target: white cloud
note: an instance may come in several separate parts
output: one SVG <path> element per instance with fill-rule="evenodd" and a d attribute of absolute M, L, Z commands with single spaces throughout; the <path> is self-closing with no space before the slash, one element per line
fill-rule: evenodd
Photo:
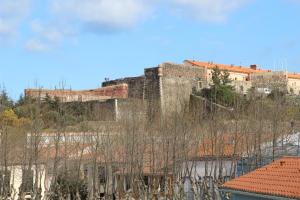
<path fill-rule="evenodd" d="M 0 0 L 0 37 L 10 37 L 16 34 L 20 24 L 25 17 L 29 14 L 31 5 L 31 0 Z"/>
<path fill-rule="evenodd" d="M 48 24 L 43 20 L 36 20 L 31 23 L 32 36 L 26 45 L 26 49 L 33 51 L 42 51 L 49 50 L 60 45 L 62 43 L 68 40 L 72 42 L 72 41 L 76 40 L 77 35 L 84 31 L 100 33 L 107 32 L 111 32 L 123 30 L 133 27 L 141 21 L 145 17 L 148 15 L 155 0 L 49 0 L 50 4 L 51 16 L 48 20 L 52 20 Z"/>
<path fill-rule="evenodd" d="M 53 48 L 54 47 L 59 46 L 67 38 L 69 39 L 74 37 L 75 34 L 67 25 L 63 26 L 64 25 L 58 23 L 54 24 L 54 23 L 45 24 L 43 23 L 39 20 L 33 20 L 31 24 L 31 29 L 33 33 L 33 37 L 26 43 L 26 49 L 30 51 L 42 52 L 47 51 Z"/>
<path fill-rule="evenodd" d="M 221 22 L 226 20 L 230 14 L 250 2 L 252 0 L 168 0 L 175 9 L 177 13 L 184 15 L 189 16 L 201 21 L 212 22 Z"/>
<path fill-rule="evenodd" d="M 149 14 L 151 9 L 151 5 L 154 0 L 62 0 L 52 0 L 52 9 L 54 13 L 65 19 L 72 20 L 76 23 L 80 22 L 85 28 L 94 31 L 111 31 L 129 28 L 137 24 L 142 19 Z"/>
<path fill-rule="evenodd" d="M 45 52 L 49 50 L 49 46 L 41 41 L 37 39 L 31 39 L 26 43 L 25 48 L 28 50 L 34 52 Z"/>
<path fill-rule="evenodd" d="M 26 44 L 26 48 L 31 51 L 46 51 L 55 47 L 68 40 L 76 39 L 77 35 L 84 31 L 99 33 L 108 32 L 120 31 L 132 28 L 138 24 L 144 19 L 148 17 L 157 8 L 163 6 L 167 7 L 170 13 L 174 11 L 179 15 L 192 17 L 198 20 L 208 22 L 220 22 L 224 21 L 235 11 L 250 2 L 255 0 L 48 0 L 50 8 L 50 16 L 45 17 L 49 22 L 36 20 L 32 22 L 31 29 L 33 34 Z M 31 0 L 19 0 L 23 5 L 12 3 L 8 4 L 14 0 L 0 0 L 0 34 L 14 32 L 19 22 L 26 14 L 28 9 L 23 10 L 21 7 L 29 5 Z M 8 20 L 3 20 L 1 6 L 1 2 L 6 2 L 7 5 L 2 4 L 5 8 L 5 16 L 13 16 L 15 24 Z M 20 14 L 13 15 L 14 11 L 18 12 L 18 8 Z M 5 17 L 5 19 L 9 19 L 13 17 Z"/>
<path fill-rule="evenodd" d="M 201 21 L 215 22 L 225 21 L 231 13 L 253 0 L 50 0 L 51 7 L 53 14 L 57 16 L 60 20 L 64 20 L 80 29 L 83 29 L 94 32 L 105 32 L 116 31 L 131 28 L 137 24 L 151 13 L 154 8 L 158 8 L 162 5 L 166 5 L 171 12 L 175 11 L 178 15 L 189 16 Z"/>
<path fill-rule="evenodd" d="M 296 4 L 300 3 L 300 0 L 287 0 L 291 3 L 296 3 Z"/>
<path fill-rule="evenodd" d="M 64 29 L 60 29 L 54 25 L 47 24 L 44 24 L 38 20 L 36 20 L 32 22 L 31 27 L 32 31 L 40 37 L 52 43 L 58 43 L 63 40 L 64 34 Z"/>

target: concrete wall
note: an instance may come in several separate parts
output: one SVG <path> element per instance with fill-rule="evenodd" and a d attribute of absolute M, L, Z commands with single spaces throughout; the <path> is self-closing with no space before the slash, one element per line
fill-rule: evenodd
<path fill-rule="evenodd" d="M 261 196 L 257 196 L 253 195 L 253 196 L 248 195 L 238 194 L 233 193 L 231 197 L 232 200 L 276 200 L 274 199 L 278 200 L 279 199 L 286 200 L 286 198 L 281 198 L 279 197 L 275 198 L 277 197 L 272 198 L 271 196 L 265 197 Z"/>
<path fill-rule="evenodd" d="M 207 160 L 209 161 L 192 161 L 185 164 L 187 165 L 189 170 L 193 169 L 191 175 L 193 180 L 199 180 L 199 176 L 202 180 L 205 176 L 218 177 L 219 175 L 219 168 L 221 165 L 221 163 L 215 160 L 210 160 L 212 161 Z M 228 160 L 224 160 L 223 162 L 222 160 L 222 176 L 225 177 L 229 177 L 231 171 L 232 161 Z M 187 196 L 187 200 L 192 200 L 193 196 L 192 185 L 188 177 L 187 177 L 184 184 L 184 191 Z M 183 166 L 183 174 L 185 174 L 185 170 L 185 166 Z"/>
<path fill-rule="evenodd" d="M 234 200 L 266 200 L 268 199 L 261 198 L 250 196 L 243 195 L 239 194 L 232 194 L 231 199 Z"/>
<path fill-rule="evenodd" d="M 194 178 L 208 176 L 212 176 L 216 175 L 218 178 L 219 174 L 219 168 L 221 165 L 221 163 L 215 160 L 209 160 L 207 161 L 191 161 L 187 163 L 188 167 L 188 169 L 191 169 L 193 166 L 193 171 L 192 175 Z M 223 160 L 222 163 L 222 175 L 225 176 L 230 176 L 232 161 L 230 160 Z M 216 172 L 215 170 L 216 168 Z"/>

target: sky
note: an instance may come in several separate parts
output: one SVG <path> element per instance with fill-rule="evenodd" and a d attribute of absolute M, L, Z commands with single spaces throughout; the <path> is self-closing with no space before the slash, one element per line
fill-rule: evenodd
<path fill-rule="evenodd" d="M 111 79 L 142 75 L 145 68 L 157 66 L 160 62 L 170 62 L 181 63 L 186 59 L 191 59 L 219 63 L 249 66 L 251 64 L 256 64 L 263 68 L 300 72 L 300 0 L 0 0 L 0 87 L 6 89 L 11 97 L 16 100 L 23 92 L 25 88 L 31 88 L 40 87 L 52 89 L 63 87 L 76 90 L 97 88 L 105 78 Z"/>

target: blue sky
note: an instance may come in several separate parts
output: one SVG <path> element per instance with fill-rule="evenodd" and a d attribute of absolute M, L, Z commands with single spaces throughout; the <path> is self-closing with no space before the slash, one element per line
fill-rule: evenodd
<path fill-rule="evenodd" d="M 18 98 L 25 88 L 37 86 L 47 88 L 58 88 L 63 82 L 66 88 L 79 89 L 87 89 L 99 87 L 105 77 L 112 79 L 121 77 L 141 75 L 144 68 L 155 66 L 162 62 L 167 61 L 180 63 L 185 59 L 191 59 L 239 65 L 257 64 L 264 68 L 281 69 L 286 67 L 289 71 L 300 72 L 300 25 L 300 0 L 130 0 L 5 0 L 0 0 L 0 82 L 14 99 Z"/>

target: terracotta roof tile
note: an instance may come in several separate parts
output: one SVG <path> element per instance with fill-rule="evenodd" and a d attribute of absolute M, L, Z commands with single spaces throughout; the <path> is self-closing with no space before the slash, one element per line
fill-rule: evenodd
<path fill-rule="evenodd" d="M 291 198 L 300 199 L 300 157 L 284 157 L 272 163 L 240 177 L 228 182 L 223 185 L 223 189 L 224 188 L 241 191 L 254 193 L 266 195 L 277 196 Z"/>
<path fill-rule="evenodd" d="M 300 79 L 300 74 L 294 73 L 289 73 L 288 76 L 288 78 L 295 79 Z"/>
<path fill-rule="evenodd" d="M 229 65 L 212 63 L 208 62 L 198 61 L 185 60 L 185 63 L 201 67 L 206 67 L 204 68 L 212 69 L 217 66 L 222 70 L 227 70 L 233 72 L 249 74 L 253 73 L 266 72 L 271 72 L 271 70 L 256 69 L 256 70 L 249 68 L 251 67 L 237 66 Z M 288 78 L 296 79 L 300 79 L 300 74 L 296 73 L 289 73 L 288 76 Z"/>
<path fill-rule="evenodd" d="M 240 155 L 242 153 L 240 136 L 237 140 L 238 140 L 235 150 L 235 146 L 233 142 L 233 135 L 229 134 L 224 134 L 212 139 L 211 137 L 204 139 L 200 144 L 196 145 L 196 148 L 193 148 L 190 154 L 191 158 L 213 156 L 211 157 L 218 156 L 223 156 L 228 157 L 236 155 Z"/>
<path fill-rule="evenodd" d="M 217 66 L 222 70 L 226 70 L 239 73 L 243 73 L 248 74 L 260 72 L 268 72 L 272 70 L 268 70 L 256 69 L 257 70 L 252 69 L 249 67 L 237 66 L 221 64 L 209 63 L 210 62 L 195 61 L 185 60 L 185 62 L 196 66 L 203 67 L 210 69 L 212 69 L 216 67 Z"/>

